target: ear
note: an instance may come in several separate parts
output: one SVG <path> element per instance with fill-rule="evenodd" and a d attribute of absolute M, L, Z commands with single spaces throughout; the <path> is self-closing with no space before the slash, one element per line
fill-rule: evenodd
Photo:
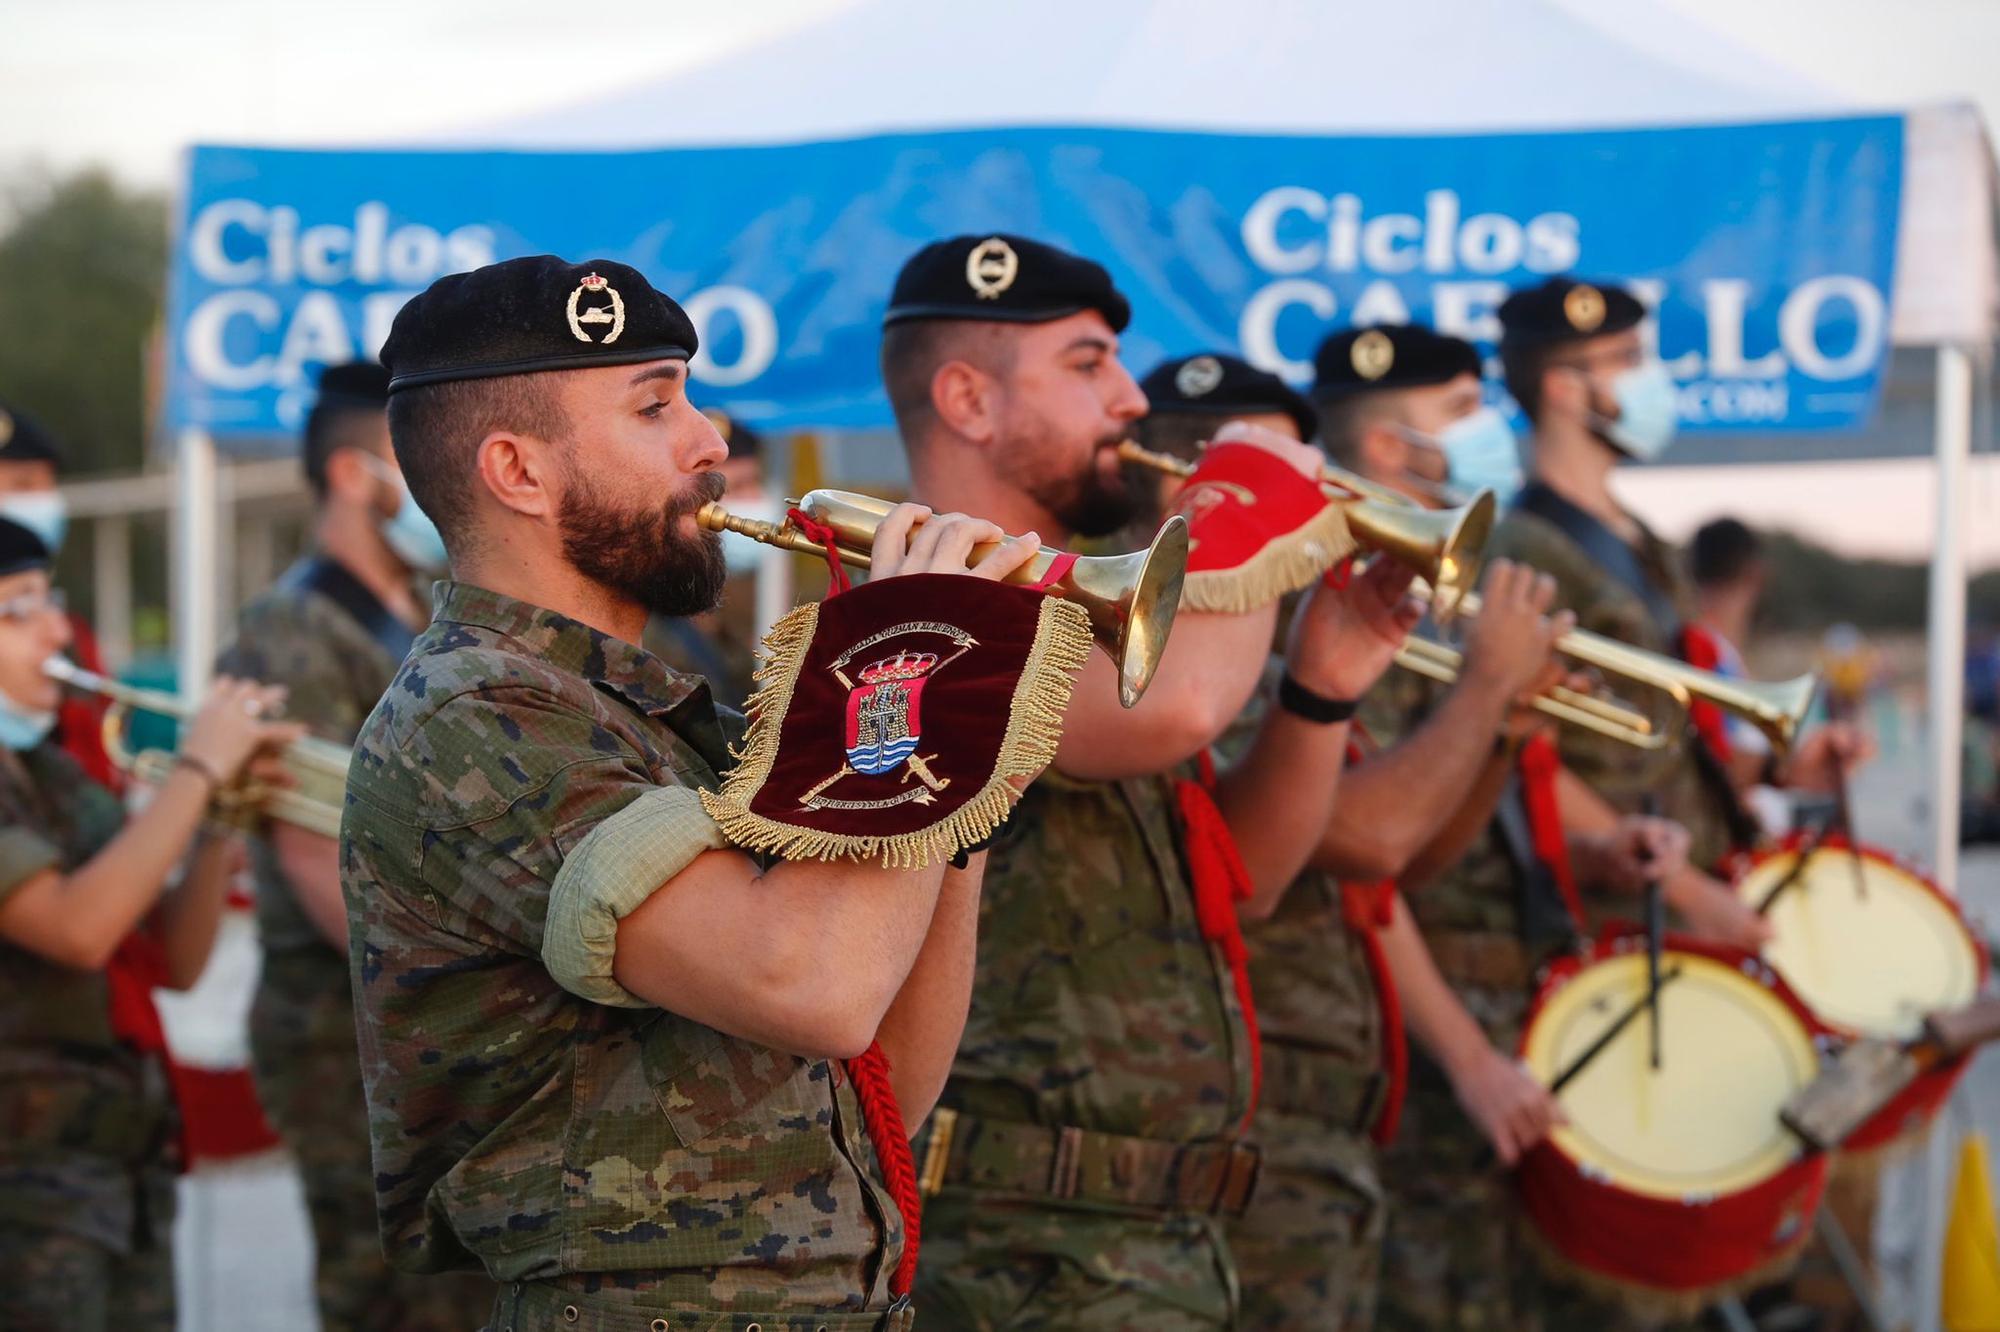
<path fill-rule="evenodd" d="M 345 447 L 332 450 L 326 458 L 325 472 L 328 497 L 364 504 L 371 503 L 379 484 L 374 474 L 365 465 L 357 449 Z"/>
<path fill-rule="evenodd" d="M 1541 371 L 1541 402 L 1545 411 L 1552 406 L 1561 414 L 1572 416 L 1582 415 L 1587 407 L 1588 386 L 1582 373 L 1569 367 L 1550 364 Z"/>
<path fill-rule="evenodd" d="M 989 443 L 997 430 L 995 385 L 991 377 L 965 361 L 953 360 L 941 365 L 934 374 L 931 384 L 932 407 L 942 424 L 953 433 L 979 443 Z"/>
<path fill-rule="evenodd" d="M 1406 469 L 1408 458 L 1408 443 L 1387 420 L 1376 419 L 1364 426 L 1358 440 L 1358 454 L 1363 464 L 1363 470 L 1379 475 L 1398 475 Z"/>
<path fill-rule="evenodd" d="M 555 479 L 558 468 L 551 443 L 534 438 L 496 430 L 481 441 L 476 454 L 477 473 L 485 489 L 503 508 L 530 518 L 550 518 L 559 511 L 560 492 Z"/>

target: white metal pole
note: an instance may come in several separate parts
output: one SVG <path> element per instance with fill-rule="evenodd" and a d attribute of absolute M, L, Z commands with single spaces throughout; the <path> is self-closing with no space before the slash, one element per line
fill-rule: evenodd
<path fill-rule="evenodd" d="M 217 457 L 213 439 L 206 431 L 192 428 L 180 432 L 177 460 L 177 489 L 174 515 L 175 646 L 178 689 L 189 698 L 206 691 L 217 646 L 221 509 Z"/>

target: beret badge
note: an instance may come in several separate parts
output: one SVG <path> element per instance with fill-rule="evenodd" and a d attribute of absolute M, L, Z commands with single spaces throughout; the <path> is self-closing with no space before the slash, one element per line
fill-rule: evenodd
<path fill-rule="evenodd" d="M 1572 328 L 1578 332 L 1587 334 L 1593 332 L 1604 323 L 1608 311 L 1604 295 L 1596 287 L 1586 284 L 1578 284 L 1564 296 L 1563 305 L 1564 316 Z"/>
<path fill-rule="evenodd" d="M 1019 270 L 1019 258 L 1014 249 L 1003 239 L 997 236 L 986 239 L 968 253 L 965 273 L 968 284 L 980 299 L 995 300 L 1015 283 Z"/>
<path fill-rule="evenodd" d="M 1186 361 L 1175 374 L 1175 387 L 1186 398 L 1199 398 L 1214 392 L 1224 381 L 1224 370 L 1220 362 L 1213 356 L 1199 356 Z"/>
<path fill-rule="evenodd" d="M 1359 336 L 1351 346 L 1350 357 L 1354 372 L 1364 380 L 1372 382 L 1381 379 L 1393 366 L 1395 358 L 1394 344 L 1387 335 L 1378 330 L 1371 329 Z"/>
<path fill-rule="evenodd" d="M 568 296 L 566 312 L 570 330 L 579 341 L 600 345 L 609 345 L 615 342 L 623 331 L 625 322 L 625 306 L 617 291 L 599 274 L 593 272 L 584 276 L 578 286 Z M 585 325 L 610 325 L 609 330 L 600 340 L 585 329 Z M 609 298 L 605 304 L 600 298 Z M 584 305 L 587 298 L 592 303 Z"/>

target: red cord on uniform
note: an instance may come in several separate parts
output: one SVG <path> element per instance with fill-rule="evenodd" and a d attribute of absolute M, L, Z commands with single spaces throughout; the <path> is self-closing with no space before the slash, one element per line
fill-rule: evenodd
<path fill-rule="evenodd" d="M 845 1062 L 862 1111 L 864 1124 L 884 1174 L 884 1182 L 904 1221 L 905 1235 L 901 1258 L 889 1282 L 890 1293 L 900 1299 L 909 1294 L 916 1270 L 920 1246 L 922 1202 L 908 1132 L 891 1083 L 889 1062 L 877 1041 L 860 1056 Z"/>
<path fill-rule="evenodd" d="M 1252 1081 L 1249 1104 L 1243 1123 L 1247 1127 L 1261 1096 L 1262 1074 L 1261 1037 L 1248 969 L 1248 953 L 1241 932 L 1235 904 L 1251 897 L 1252 884 L 1226 821 L 1203 782 L 1181 779 L 1174 786 L 1184 833 L 1184 845 L 1194 892 L 1197 920 L 1205 939 L 1220 948 L 1229 966 L 1246 1025 Z M 1214 781 L 1213 765 L 1204 752 L 1201 765 L 1204 782 Z"/>
<path fill-rule="evenodd" d="M 1563 829 L 1556 786 L 1560 758 L 1552 741 L 1542 734 L 1534 734 L 1520 747 L 1519 764 L 1523 797 L 1535 853 L 1550 872 L 1579 933 L 1587 932 L 1586 917 L 1569 856 L 1567 839 Z"/>
<path fill-rule="evenodd" d="M 1388 1081 L 1383 1104 L 1369 1132 L 1377 1146 L 1389 1146 L 1398 1130 L 1409 1081 L 1408 1045 L 1398 989 L 1379 932 L 1393 921 L 1396 886 L 1392 879 L 1370 883 L 1342 883 L 1343 922 L 1362 942 L 1375 988 L 1382 1025 L 1382 1069 Z"/>

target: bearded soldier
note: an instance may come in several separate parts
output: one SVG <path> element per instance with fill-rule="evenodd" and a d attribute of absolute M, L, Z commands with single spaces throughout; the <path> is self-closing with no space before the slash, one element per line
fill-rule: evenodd
<path fill-rule="evenodd" d="M 917 1146 L 930 1201 L 921 1288 L 927 1309 L 951 1328 L 1228 1328 L 1238 1320 L 1238 1285 L 1223 1224 L 1255 1195 L 1257 1155 L 1245 1134 L 1260 1082 L 1255 1006 L 1235 914 L 1243 895 L 1297 875 L 1333 804 L 1352 701 L 1381 672 L 1415 616 L 1392 569 L 1311 594 L 1296 618 L 1281 699 L 1227 780 L 1213 782 L 1192 759 L 1240 713 L 1267 660 L 1279 596 L 1311 584 L 1351 543 L 1314 480 L 1318 457 L 1295 439 L 1250 423 L 1218 423 L 1217 443 L 1176 502 L 1194 546 L 1183 609 L 1153 685 L 1136 708 L 1121 711 L 1093 661 L 1072 700 L 1061 750 L 991 849 L 971 1016 L 939 1113 Z M 886 314 L 881 366 L 920 498 L 970 507 L 1061 540 L 1115 533 L 1136 510 L 1117 450 L 1147 407 L 1116 354 L 1131 308 L 1100 265 L 1024 237 L 966 235 L 928 245 L 903 266 Z M 1256 830 L 1232 845 L 1230 827 Z"/>
<path fill-rule="evenodd" d="M 992 523 L 900 505 L 878 524 L 871 584 L 786 618 L 771 639 L 797 639 L 783 687 L 761 695 L 738 769 L 729 750 L 739 722 L 717 712 L 701 680 L 676 674 L 638 646 L 648 614 L 685 615 L 710 608 L 724 573 L 719 542 L 695 527 L 697 509 L 718 496 L 723 441 L 684 393 L 696 333 L 682 309 L 627 265 L 536 256 L 443 278 L 401 310 L 386 344 L 392 443 L 412 495 L 441 530 L 454 577 L 436 590 L 432 619 L 357 741 L 342 843 L 344 889 L 383 1238 L 392 1263 L 419 1272 L 479 1267 L 504 1284 L 493 1325 L 511 1329 L 905 1329 L 915 1216 L 906 1131 L 934 1102 L 963 1024 L 981 863 L 962 822 L 903 836 L 866 821 L 961 805 L 991 828 L 1038 762 L 971 763 L 962 737 L 976 715 L 1008 716 L 1007 671 L 979 673 L 1005 640 L 1033 661 L 1079 657 L 1088 634 L 1051 646 L 1033 627 L 1083 615 L 1067 603 L 992 583 L 1036 554 L 1032 535 L 1009 541 Z M 841 741 L 841 678 L 908 665 L 940 626 L 959 633 L 970 656 L 938 668 L 924 692 L 924 758 L 942 796 L 904 770 L 849 776 Z M 873 845 L 874 853 L 766 863 L 731 848 L 723 829 L 800 856 L 802 845 Z M 913 622 L 870 627 L 867 613 L 922 610 Z M 978 617 L 1026 607 L 1023 633 Z M 971 577 L 962 576 L 975 543 L 994 543 Z M 1028 726 L 1053 740 L 1053 716 Z"/>

